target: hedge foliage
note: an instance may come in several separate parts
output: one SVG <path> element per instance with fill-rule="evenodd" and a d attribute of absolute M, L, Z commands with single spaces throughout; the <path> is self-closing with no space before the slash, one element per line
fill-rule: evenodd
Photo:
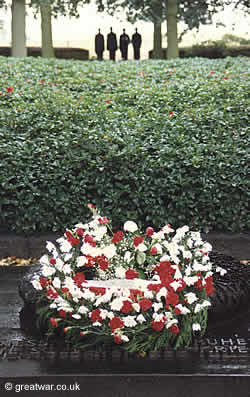
<path fill-rule="evenodd" d="M 66 227 L 90 217 L 86 205 L 89 201 L 95 204 L 117 225 L 128 219 L 132 219 L 143 225 L 160 226 L 168 221 L 175 227 L 187 224 L 197 228 L 230 231 L 241 231 L 250 227 L 247 212 L 248 195 L 247 160 L 248 123 L 247 102 L 249 91 L 249 81 L 247 75 L 248 59 L 243 57 L 212 60 L 199 58 L 168 61 L 85 62 L 54 59 L 30 58 L 21 59 L 0 57 L 0 184 L 1 228 L 29 234 L 34 232 L 61 231 Z"/>

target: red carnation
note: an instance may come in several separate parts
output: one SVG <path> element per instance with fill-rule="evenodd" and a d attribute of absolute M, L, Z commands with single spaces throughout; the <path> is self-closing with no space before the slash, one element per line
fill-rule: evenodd
<path fill-rule="evenodd" d="M 61 308 L 58 312 L 60 317 L 65 318 L 66 316 L 66 311 L 62 309 Z"/>
<path fill-rule="evenodd" d="M 12 87 L 7 87 L 6 89 L 7 93 L 12 93 L 14 90 L 14 88 Z"/>
<path fill-rule="evenodd" d="M 171 291 L 169 291 L 166 297 L 166 307 L 168 308 L 169 305 L 176 306 L 179 302 L 179 297 L 175 292 Z"/>
<path fill-rule="evenodd" d="M 150 254 L 153 255 L 157 254 L 157 247 L 153 246 L 150 251 Z"/>
<path fill-rule="evenodd" d="M 154 234 L 154 229 L 151 227 L 147 227 L 146 230 L 146 235 L 150 237 Z"/>
<path fill-rule="evenodd" d="M 43 289 L 48 285 L 48 282 L 46 278 L 41 277 L 39 281 L 40 281 L 40 284 Z"/>
<path fill-rule="evenodd" d="M 122 241 L 124 235 L 123 231 L 120 231 L 116 232 L 113 236 L 112 241 L 111 239 L 111 243 L 115 243 L 114 244 L 119 242 Z"/>
<path fill-rule="evenodd" d="M 135 236 L 133 242 L 134 242 L 134 246 L 136 247 L 141 244 L 144 240 L 144 237 L 142 236 Z"/>
<path fill-rule="evenodd" d="M 51 317 L 50 320 L 50 322 L 54 328 L 58 327 L 58 321 L 53 317 Z"/>
<path fill-rule="evenodd" d="M 109 219 L 108 221 L 107 217 L 103 217 L 101 218 L 102 217 L 98 218 L 98 222 L 101 224 L 105 225 L 105 224 L 109 223 Z"/>
<path fill-rule="evenodd" d="M 160 332 L 164 327 L 164 322 L 160 321 L 153 321 L 152 323 L 152 327 L 155 331 Z"/>
<path fill-rule="evenodd" d="M 84 232 L 82 228 L 77 228 L 76 230 L 76 234 L 82 236 L 84 236 Z"/>
<path fill-rule="evenodd" d="M 133 269 L 130 269 L 126 271 L 125 275 L 126 279 L 130 279 L 131 280 L 137 278 L 139 275 L 139 273 Z"/>
<path fill-rule="evenodd" d="M 133 309 L 133 306 L 131 302 L 127 300 L 123 302 L 123 307 L 122 305 L 121 311 L 126 314 L 126 313 L 130 313 Z"/>
<path fill-rule="evenodd" d="M 170 329 L 171 333 L 176 334 L 178 334 L 180 331 L 179 327 L 175 324 L 171 326 Z"/>
<path fill-rule="evenodd" d="M 122 344 L 123 342 L 121 338 L 122 337 L 120 337 L 117 335 L 115 335 L 114 338 L 114 342 L 117 344 Z"/>
<path fill-rule="evenodd" d="M 56 263 L 56 259 L 54 258 L 50 258 L 49 262 L 51 263 L 49 264 L 55 265 Z"/>
<path fill-rule="evenodd" d="M 46 293 L 47 297 L 50 299 L 56 299 L 58 297 L 58 293 L 54 290 L 55 289 L 49 288 Z"/>
<path fill-rule="evenodd" d="M 103 320 L 100 315 L 101 312 L 100 309 L 96 309 L 92 311 L 91 316 L 91 320 L 94 324 L 94 322 L 99 322 L 103 321 Z"/>
<path fill-rule="evenodd" d="M 175 307 L 174 309 L 174 313 L 177 315 L 181 314 L 181 310 L 179 308 Z"/>
<path fill-rule="evenodd" d="M 141 310 L 145 311 L 151 308 L 152 307 L 152 303 L 150 299 L 146 298 L 143 298 L 139 303 Z"/>
<path fill-rule="evenodd" d="M 121 317 L 113 317 L 110 321 L 108 325 L 109 325 L 109 326 L 112 330 L 113 332 L 115 329 L 119 329 L 123 327 L 124 326 L 124 322 L 119 318 Z"/>
<path fill-rule="evenodd" d="M 86 282 L 85 279 L 85 277 L 83 273 L 81 272 L 77 273 L 76 273 L 73 278 L 74 281 L 76 285 L 80 288 L 82 283 Z"/>

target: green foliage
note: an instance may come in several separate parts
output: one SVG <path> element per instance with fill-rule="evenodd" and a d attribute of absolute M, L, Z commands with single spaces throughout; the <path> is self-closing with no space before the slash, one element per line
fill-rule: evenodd
<path fill-rule="evenodd" d="M 194 58 L 171 61 L 86 62 L 33 58 L 18 59 L 1 57 L 0 62 L 1 67 L 0 90 L 0 220 L 3 228 L 28 234 L 37 231 L 59 231 L 87 217 L 86 203 L 92 202 L 113 219 L 113 225 L 118 225 L 128 219 L 133 219 L 144 225 L 160 226 L 168 221 L 175 227 L 188 224 L 194 227 L 238 231 L 249 227 L 247 212 L 248 195 L 247 160 L 248 122 L 247 103 L 249 84 L 246 74 L 248 58 L 230 58 L 211 60 Z"/>

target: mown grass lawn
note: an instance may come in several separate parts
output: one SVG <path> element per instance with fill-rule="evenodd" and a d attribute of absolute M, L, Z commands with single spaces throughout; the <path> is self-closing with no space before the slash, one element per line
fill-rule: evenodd
<path fill-rule="evenodd" d="M 1 222 L 4 229 L 28 233 L 36 231 L 63 230 L 66 226 L 84 219 L 88 216 L 85 203 L 93 202 L 117 224 L 127 219 L 133 219 L 145 226 L 150 224 L 158 227 L 167 221 L 176 227 L 187 223 L 196 228 L 238 231 L 249 228 L 249 219 L 247 213 L 248 193 L 247 163 L 249 87 L 249 58 L 229 58 L 214 60 L 198 58 L 169 61 L 85 62 L 35 58 L 16 59 L 0 57 L 0 187 Z"/>

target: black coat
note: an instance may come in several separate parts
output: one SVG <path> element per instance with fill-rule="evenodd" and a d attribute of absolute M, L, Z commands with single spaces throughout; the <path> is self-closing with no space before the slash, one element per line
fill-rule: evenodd
<path fill-rule="evenodd" d="M 117 41 L 116 34 L 112 32 L 110 32 L 107 36 L 107 48 L 110 52 L 110 50 L 116 51 L 117 49 Z"/>
<path fill-rule="evenodd" d="M 141 46 L 142 39 L 140 34 L 136 32 L 136 34 L 135 32 L 132 36 L 132 43 L 134 48 L 140 48 Z"/>
<path fill-rule="evenodd" d="M 95 50 L 96 54 L 101 53 L 104 51 L 104 36 L 100 33 L 98 33 L 95 37 Z"/>

